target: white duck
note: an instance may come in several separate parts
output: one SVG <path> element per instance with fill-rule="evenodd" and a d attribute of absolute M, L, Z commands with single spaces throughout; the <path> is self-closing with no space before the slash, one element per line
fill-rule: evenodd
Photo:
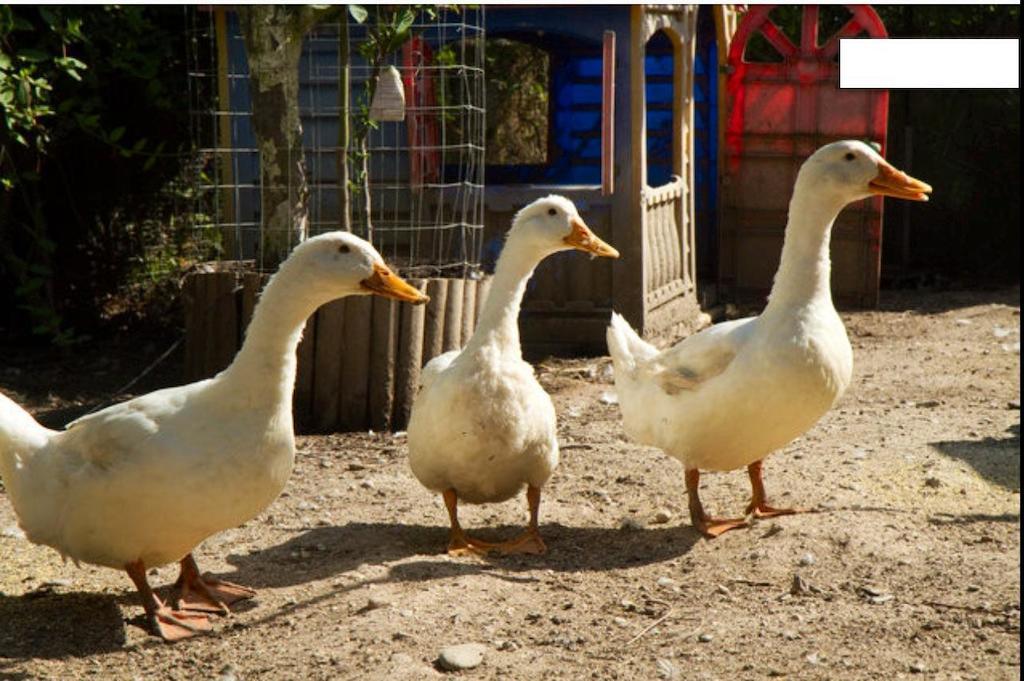
<path fill-rule="evenodd" d="M 450 351 L 431 360 L 422 370 L 421 389 L 413 405 L 408 430 L 409 461 L 413 473 L 424 486 L 443 495 L 451 525 L 448 553 L 485 552 L 493 548 L 509 553 L 541 553 L 546 549 L 537 528 L 540 491 L 559 461 L 555 412 L 551 399 L 536 380 L 531 365 L 522 360 L 518 328 L 518 314 L 527 283 L 537 265 L 548 255 L 573 248 L 597 256 L 618 257 L 618 252 L 593 234 L 581 219 L 571 201 L 559 196 L 550 196 L 531 203 L 516 215 L 500 256 L 489 293 L 472 338 L 461 351 Z M 467 537 L 458 522 L 457 507 L 459 499 L 471 503 L 503 502 L 515 495 L 526 485 L 530 517 L 528 530 L 519 538 L 497 545 Z"/>
<path fill-rule="evenodd" d="M 15 403 L 0 393 L 0 472 L 22 529 L 31 541 L 52 547 L 67 558 L 126 571 L 140 593 L 151 630 L 171 642 L 211 628 L 203 611 L 228 613 L 227 604 L 255 595 L 251 589 L 201 576 L 191 553 L 195 547 L 211 534 L 242 524 L 266 508 L 280 494 L 292 469 L 295 450 L 291 408 L 296 369 L 296 351 L 307 317 L 322 304 L 339 297 L 372 293 L 421 304 L 427 298 L 391 272 L 371 245 L 349 233 L 333 232 L 311 238 L 298 246 L 267 285 L 255 310 L 243 345 L 231 365 L 215 377 L 187 385 L 159 390 L 73 421 L 63 432 L 46 429 Z M 146 569 L 180 560 L 179 597 L 176 610 L 161 601 L 147 585 Z"/>
<path fill-rule="evenodd" d="M 931 187 L 893 168 L 868 145 L 853 140 L 826 144 L 801 166 L 792 196 L 779 269 L 767 305 L 760 316 L 720 323 L 690 337 L 661 353 L 640 338 L 619 314 L 613 314 L 607 337 L 625 429 L 636 441 L 661 448 L 684 464 L 692 525 L 709 537 L 746 524 L 744 520 L 715 520 L 705 513 L 698 495 L 699 469 L 725 471 L 747 466 L 753 494 L 746 513 L 761 517 L 798 512 L 767 505 L 761 471 L 763 458 L 802 434 L 830 409 L 851 382 L 852 352 L 844 326 L 831 302 L 829 244 L 832 224 L 845 205 L 875 194 L 924 201 Z"/>

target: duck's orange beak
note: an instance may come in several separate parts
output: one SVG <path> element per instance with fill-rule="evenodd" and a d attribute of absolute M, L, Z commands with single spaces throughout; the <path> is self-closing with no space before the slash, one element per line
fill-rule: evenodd
<path fill-rule="evenodd" d="M 878 174 L 869 184 L 869 190 L 874 194 L 917 201 L 929 201 L 927 194 L 933 190 L 931 186 L 904 173 L 883 160 L 879 164 Z"/>
<path fill-rule="evenodd" d="M 373 274 L 360 282 L 362 288 L 374 294 L 414 304 L 425 304 L 430 298 L 395 274 L 385 264 L 375 264 Z"/>
<path fill-rule="evenodd" d="M 596 256 L 616 258 L 620 255 L 618 251 L 595 235 L 580 218 L 574 217 L 571 221 L 571 232 L 562 240 L 568 245 L 578 250 L 586 252 Z"/>

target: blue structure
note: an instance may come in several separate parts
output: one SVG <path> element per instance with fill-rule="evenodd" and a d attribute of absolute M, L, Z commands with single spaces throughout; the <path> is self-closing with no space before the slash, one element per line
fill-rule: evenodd
<path fill-rule="evenodd" d="M 505 38 L 538 47 L 548 53 L 550 74 L 550 121 L 548 159 L 545 164 L 489 165 L 485 174 L 487 185 L 599 185 L 601 180 L 601 87 L 602 65 L 601 39 L 606 29 L 628 37 L 630 29 L 630 6 L 597 6 L 517 7 L 489 7 L 484 21 L 488 39 Z M 699 10 L 693 88 L 695 143 L 694 150 L 695 216 L 699 271 L 714 279 L 716 270 L 717 230 L 718 57 L 714 17 L 709 6 Z M 674 74 L 673 42 L 661 31 L 647 42 L 644 62 L 646 107 L 647 185 L 657 188 L 671 180 L 673 129 L 673 88 L 682 87 L 681 74 Z M 627 57 L 627 45 L 620 42 L 618 60 Z"/>

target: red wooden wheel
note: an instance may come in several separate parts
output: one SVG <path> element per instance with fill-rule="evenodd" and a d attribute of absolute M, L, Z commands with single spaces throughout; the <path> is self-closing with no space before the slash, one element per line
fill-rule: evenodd
<path fill-rule="evenodd" d="M 870 37 L 887 37 L 885 27 L 875 11 L 868 5 L 844 5 L 851 15 L 849 20 L 823 42 L 819 42 L 819 23 L 820 5 L 808 5 L 803 8 L 799 45 L 795 45 L 770 16 L 776 5 L 759 5 L 751 8 L 744 16 L 731 43 L 729 58 L 729 63 L 735 65 L 744 61 L 743 55 L 749 41 L 757 32 L 788 62 L 803 58 L 814 58 L 820 60 L 831 60 L 838 52 L 840 39 L 854 37 L 864 34 Z"/>

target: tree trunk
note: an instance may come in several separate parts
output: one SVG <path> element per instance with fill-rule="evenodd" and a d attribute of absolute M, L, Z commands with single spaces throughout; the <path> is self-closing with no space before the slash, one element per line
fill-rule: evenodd
<path fill-rule="evenodd" d="M 261 188 L 261 233 L 258 261 L 264 268 L 273 268 L 286 258 L 292 247 L 305 238 L 308 224 L 308 188 L 302 146 L 302 131 L 298 108 L 298 68 L 305 33 L 315 23 L 316 13 L 312 8 L 275 5 L 251 5 L 237 7 L 248 58 L 253 115 L 252 120 L 260 156 Z"/>

